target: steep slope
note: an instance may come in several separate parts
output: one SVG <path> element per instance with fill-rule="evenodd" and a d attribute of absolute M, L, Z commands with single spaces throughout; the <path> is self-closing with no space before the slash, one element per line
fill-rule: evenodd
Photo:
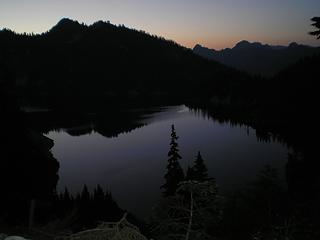
<path fill-rule="evenodd" d="M 148 34 L 144 32 L 126 28 L 125 26 L 116 26 L 109 23 L 100 21 L 88 26 L 69 19 L 64 19 L 47 32 L 40 35 L 21 35 L 5 30 L 0 32 L 0 60 L 3 74 L 10 78 L 22 96 L 29 95 L 29 101 L 33 98 L 37 103 L 41 100 L 53 103 L 61 102 L 62 106 L 66 103 L 75 104 L 85 101 L 103 102 L 115 98 L 122 101 L 127 98 L 176 98 L 199 95 L 203 96 L 214 93 L 227 94 L 230 81 L 247 79 L 246 75 L 216 62 L 206 60 L 194 54 L 191 50 L 178 45 L 172 41 L 168 41 L 163 38 Z"/>

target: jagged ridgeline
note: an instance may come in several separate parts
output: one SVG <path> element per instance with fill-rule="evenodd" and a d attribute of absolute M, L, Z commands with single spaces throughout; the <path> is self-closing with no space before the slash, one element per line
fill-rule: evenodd
<path fill-rule="evenodd" d="M 227 94 L 232 81 L 248 80 L 246 75 L 216 62 L 204 59 L 194 54 L 191 50 L 163 38 L 140 31 L 128 28 L 122 25 L 117 26 L 107 22 L 100 21 L 88 26 L 69 19 L 63 19 L 47 32 L 40 34 L 18 34 L 6 29 L 0 30 L 0 78 L 10 81 L 21 98 L 28 103 L 52 105 L 77 105 L 90 102 L 97 103 L 104 103 L 111 99 L 121 102 L 143 99 L 179 99 L 197 95 L 202 96 L 215 93 L 220 95 Z"/>
<path fill-rule="evenodd" d="M 239 42 L 232 48 L 228 48 L 220 50 L 209 49 L 198 44 L 193 48 L 193 52 L 208 59 L 217 61 L 234 68 L 245 71 L 253 75 L 261 75 L 270 78 L 274 76 L 299 60 L 304 58 L 311 57 L 315 55 L 319 55 L 320 51 L 320 47 L 314 47 L 298 44 L 294 42 L 287 46 L 263 44 L 259 42 L 255 42 L 251 43 L 245 40 Z"/>

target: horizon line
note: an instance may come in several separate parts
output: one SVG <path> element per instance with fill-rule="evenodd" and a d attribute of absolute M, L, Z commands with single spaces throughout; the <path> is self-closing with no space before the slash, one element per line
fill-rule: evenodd
<path fill-rule="evenodd" d="M 189 44 L 184 44 L 177 41 L 178 40 L 171 39 L 161 35 L 155 34 L 152 33 L 145 30 L 130 26 L 124 24 L 120 24 L 114 23 L 109 20 L 100 20 L 94 21 L 90 24 L 91 23 L 81 22 L 80 21 L 67 17 L 62 17 L 57 22 L 46 30 L 40 31 L 39 32 L 33 31 L 17 31 L 12 29 L 8 27 L 1 27 L 0 25 L 0 31 L 8 30 L 11 31 L 16 34 L 21 35 L 25 34 L 30 35 L 34 34 L 35 35 L 40 35 L 48 33 L 51 29 L 57 25 L 63 20 L 69 20 L 83 26 L 89 27 L 99 22 L 110 24 L 117 27 L 124 27 L 128 29 L 137 31 L 142 32 L 149 35 L 154 36 L 161 38 L 163 38 L 167 41 L 172 41 L 183 47 L 187 48 L 192 50 L 195 46 L 199 45 L 202 47 L 209 48 L 207 49 L 219 51 L 227 49 L 231 49 L 235 47 L 238 43 L 245 41 L 250 43 L 251 44 L 258 43 L 263 45 L 263 46 L 267 45 L 273 47 L 271 46 L 288 47 L 291 43 L 296 43 L 300 45 L 311 47 L 316 47 L 314 48 L 320 47 L 320 44 L 302 44 L 297 41 L 291 40 L 293 41 L 287 41 L 286 44 L 280 43 L 280 41 L 277 43 L 271 43 L 253 40 L 243 39 L 234 41 L 234 42 L 231 47 L 222 47 L 218 48 L 210 47 L 209 45 L 200 43 L 202 41 L 198 41 L 195 44 L 187 46 Z"/>

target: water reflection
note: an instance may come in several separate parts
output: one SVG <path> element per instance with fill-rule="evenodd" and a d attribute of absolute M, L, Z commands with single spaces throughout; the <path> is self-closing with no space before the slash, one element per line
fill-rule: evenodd
<path fill-rule="evenodd" d="M 48 132 L 47 136 L 55 141 L 53 152 L 54 156 L 60 161 L 60 165 L 58 191 L 62 191 L 66 185 L 73 193 L 81 190 L 86 183 L 91 190 L 98 184 L 109 188 L 119 205 L 141 216 L 148 214 L 152 207 L 159 199 L 161 192 L 159 187 L 163 184 L 169 146 L 171 124 L 175 125 L 177 133 L 180 137 L 178 141 L 182 158 L 181 164 L 184 170 L 193 162 L 196 154 L 200 149 L 209 171 L 209 175 L 215 177 L 222 192 L 227 192 L 244 185 L 255 177 L 257 173 L 267 164 L 279 169 L 282 174 L 284 170 L 288 151 L 282 144 L 272 140 L 270 142 L 258 141 L 253 129 L 225 121 L 219 121 L 202 112 L 191 110 L 183 105 L 163 108 L 133 111 L 128 114 L 119 115 L 115 118 L 110 114 L 98 119 L 92 118 L 79 124 L 75 127 L 71 124 L 67 124 L 61 128 L 56 124 L 54 130 Z M 284 178 L 283 173 L 280 177 Z"/>

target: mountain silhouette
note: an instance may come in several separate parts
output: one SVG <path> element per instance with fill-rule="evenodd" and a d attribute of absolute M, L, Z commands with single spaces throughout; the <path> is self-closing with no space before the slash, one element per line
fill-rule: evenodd
<path fill-rule="evenodd" d="M 47 35 L 51 36 L 56 35 L 60 35 L 60 38 L 62 34 L 65 35 L 73 35 L 79 33 L 83 30 L 84 30 L 85 26 L 77 21 L 72 20 L 67 18 L 63 18 L 54 26 L 47 32 Z"/>
<path fill-rule="evenodd" d="M 198 44 L 193 48 L 193 52 L 205 58 L 214 60 L 243 71 L 256 75 L 261 75 L 269 78 L 302 58 L 310 56 L 320 52 L 320 48 L 316 48 L 298 44 L 294 42 L 287 46 L 274 46 L 257 42 L 250 43 L 249 41 L 243 40 L 236 44 L 232 49 L 228 48 L 218 51 L 204 47 Z"/>
<path fill-rule="evenodd" d="M 67 18 L 63 18 L 54 26 L 48 31 L 50 32 L 67 31 L 65 30 L 76 29 L 80 30 L 82 29 L 81 26 L 78 21 L 75 21 L 71 19 Z"/>
<path fill-rule="evenodd" d="M 9 30 L 0 30 L 0 51 L 2 55 L 0 69 L 16 88 L 21 98 L 47 105 L 54 104 L 63 107 L 67 105 L 82 105 L 89 102 L 101 103 L 110 102 L 130 102 L 134 99 L 157 99 L 161 101 L 172 98 L 176 99 L 193 94 L 205 95 L 210 92 L 215 91 L 223 93 L 224 84 L 229 86 L 227 82 L 247 77 L 246 75 L 214 61 L 207 60 L 193 53 L 191 49 L 183 47 L 172 41 L 141 31 L 130 29 L 122 25 L 117 26 L 107 22 L 99 21 L 89 26 L 70 19 L 64 18 L 48 31 L 41 34 L 17 34 Z"/>

